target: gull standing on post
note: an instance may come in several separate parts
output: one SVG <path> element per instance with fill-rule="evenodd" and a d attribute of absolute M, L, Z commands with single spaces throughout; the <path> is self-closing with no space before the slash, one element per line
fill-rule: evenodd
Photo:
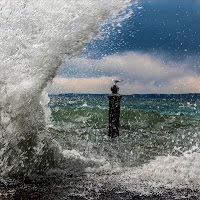
<path fill-rule="evenodd" d="M 115 84 L 115 86 L 118 82 L 122 82 L 123 80 L 116 79 L 112 79 L 112 80 Z"/>

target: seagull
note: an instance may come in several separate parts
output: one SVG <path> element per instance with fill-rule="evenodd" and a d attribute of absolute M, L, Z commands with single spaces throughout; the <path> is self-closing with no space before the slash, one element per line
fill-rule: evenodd
<path fill-rule="evenodd" d="M 122 80 L 116 79 L 112 79 L 112 80 L 115 84 L 115 85 L 119 82 L 124 81 Z"/>

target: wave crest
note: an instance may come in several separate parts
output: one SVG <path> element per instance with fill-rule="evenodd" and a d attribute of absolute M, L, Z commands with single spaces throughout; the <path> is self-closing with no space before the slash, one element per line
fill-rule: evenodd
<path fill-rule="evenodd" d="M 34 172 L 42 172 L 57 165 L 62 159 L 61 149 L 56 142 L 52 142 L 48 135 L 46 127 L 46 110 L 43 95 L 43 91 L 47 84 L 55 75 L 57 70 L 62 62 L 62 57 L 64 54 L 71 55 L 81 52 L 92 35 L 98 35 L 98 24 L 102 23 L 109 17 L 111 13 L 116 17 L 118 12 L 125 9 L 129 2 L 129 0 L 124 1 L 120 0 L 116 1 L 112 0 L 108 1 L 102 0 L 97 1 L 89 0 L 85 1 L 81 0 L 76 1 L 72 0 L 65 1 L 65 0 L 54 1 L 44 0 L 24 0 L 10 1 L 2 0 L 0 3 L 0 22 L 1 26 L 0 33 L 0 60 L 1 58 L 0 91 L 1 98 L 0 103 L 0 111 L 1 115 L 0 120 L 0 144 L 1 168 L 0 172 L 2 176 L 14 176 L 19 175 L 26 176 Z"/>

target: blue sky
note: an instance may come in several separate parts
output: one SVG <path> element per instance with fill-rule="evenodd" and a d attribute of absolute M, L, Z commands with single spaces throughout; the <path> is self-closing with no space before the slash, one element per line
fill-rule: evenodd
<path fill-rule="evenodd" d="M 119 84 L 121 94 L 149 93 L 200 93 L 200 60 L 199 56 L 200 52 L 200 1 L 196 0 L 140 0 L 139 3 L 132 1 L 133 15 L 119 24 L 115 23 L 114 27 L 109 24 L 101 28 L 102 35 L 102 39 L 93 39 L 88 43 L 84 52 L 70 59 L 66 58 L 65 61 L 58 72 L 51 87 L 48 88 L 49 93 L 110 93 L 111 79 L 117 77 L 125 80 Z"/>

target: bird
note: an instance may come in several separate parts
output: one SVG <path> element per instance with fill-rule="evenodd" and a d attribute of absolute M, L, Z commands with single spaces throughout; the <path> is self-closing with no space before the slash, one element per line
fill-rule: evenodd
<path fill-rule="evenodd" d="M 115 84 L 115 85 L 119 82 L 124 81 L 122 80 L 116 79 L 112 79 L 112 80 Z"/>

